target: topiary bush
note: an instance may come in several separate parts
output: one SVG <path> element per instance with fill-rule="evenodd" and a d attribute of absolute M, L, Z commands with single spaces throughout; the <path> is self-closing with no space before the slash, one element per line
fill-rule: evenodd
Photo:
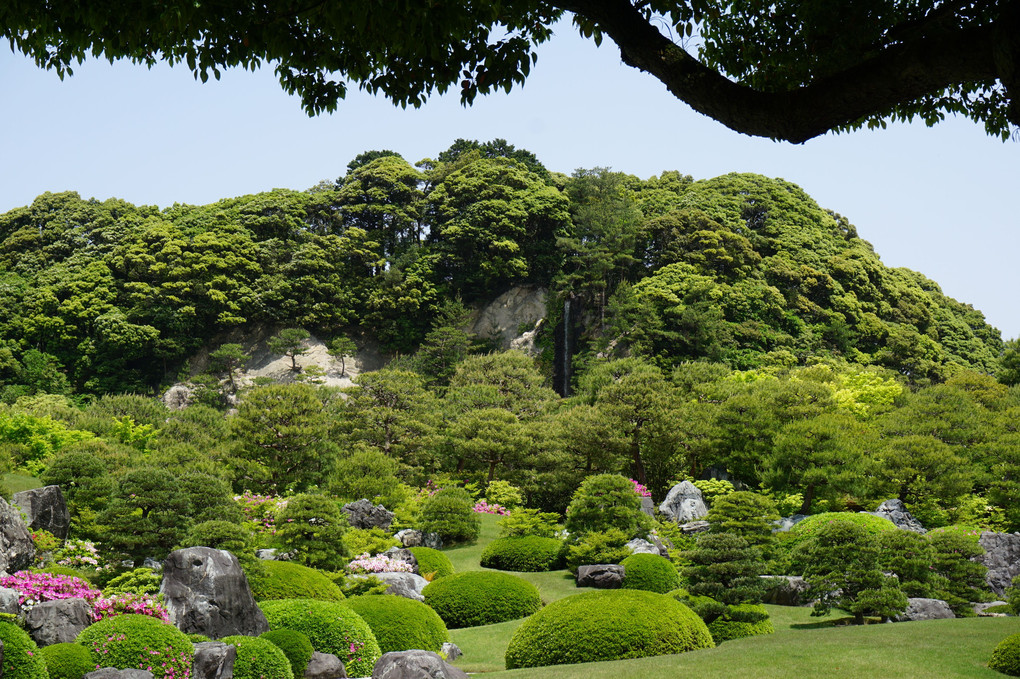
<path fill-rule="evenodd" d="M 837 512 L 827 512 L 811 515 L 796 524 L 791 528 L 790 533 L 800 538 L 807 538 L 816 535 L 822 526 L 833 523 L 850 523 L 862 527 L 869 535 L 875 535 L 881 532 L 897 530 L 895 524 L 884 518 L 865 513 Z"/>
<path fill-rule="evenodd" d="M 119 669 L 138 668 L 152 672 L 154 679 L 179 678 L 190 672 L 194 653 L 193 645 L 186 635 L 175 627 L 149 616 L 136 614 L 125 614 L 101 620 L 84 629 L 75 641 L 88 649 L 95 664 L 101 667 L 114 667 Z"/>
<path fill-rule="evenodd" d="M 496 539 L 489 543 L 481 554 L 481 566 L 505 571 L 534 572 L 556 570 L 563 567 L 562 541 L 552 538 L 531 536 L 527 537 Z"/>
<path fill-rule="evenodd" d="M 292 562 L 284 561 L 264 561 L 262 571 L 247 574 L 253 596 L 257 601 L 277 599 L 314 599 L 328 601 L 340 601 L 345 598 L 340 588 L 334 581 L 318 570 Z"/>
<path fill-rule="evenodd" d="M 222 638 L 220 642 L 236 646 L 237 654 L 233 670 L 233 678 L 238 679 L 294 679 L 291 662 L 282 650 L 270 640 L 257 637 L 235 635 Z"/>
<path fill-rule="evenodd" d="M 370 676 L 374 665 L 381 654 L 378 642 L 367 623 L 344 603 L 304 599 L 288 599 L 261 602 L 260 606 L 272 630 L 291 629 L 301 632 L 307 636 L 316 651 L 335 654 L 343 661 L 350 676 Z"/>
<path fill-rule="evenodd" d="M 314 649 L 307 635 L 295 630 L 285 629 L 273 630 L 263 633 L 260 638 L 270 641 L 282 651 L 290 663 L 292 671 L 295 677 L 303 677 L 309 661 L 314 653 Z"/>
<path fill-rule="evenodd" d="M 969 541 L 975 544 L 979 543 L 980 537 L 984 529 L 978 527 L 966 525 L 950 525 L 931 529 L 928 534 L 930 536 L 946 533 L 959 535 L 965 538 Z"/>
<path fill-rule="evenodd" d="M 437 612 L 449 628 L 457 628 L 477 626 L 512 620 L 530 615 L 541 607 L 541 598 L 537 589 L 534 585 L 518 577 L 504 573 L 481 571 L 473 571 L 451 575 L 431 583 L 423 589 L 424 601 Z"/>
<path fill-rule="evenodd" d="M 390 595 L 377 595 L 348 598 L 346 604 L 366 621 L 375 635 L 382 653 L 417 649 L 438 652 L 449 637 L 446 625 L 437 613 L 424 603 L 402 597 Z"/>
<path fill-rule="evenodd" d="M 988 666 L 991 669 L 1010 676 L 1020 676 L 1020 632 L 1007 637 L 1000 642 L 993 651 Z"/>
<path fill-rule="evenodd" d="M 618 529 L 624 532 L 627 540 L 637 537 L 645 537 L 652 525 L 651 518 L 641 511 L 641 499 L 635 490 L 633 482 L 622 476 L 610 474 L 602 474 L 587 477 L 574 494 L 566 512 L 566 530 L 573 536 L 579 536 L 586 533 L 607 531 L 611 529 Z"/>
<path fill-rule="evenodd" d="M 604 531 L 595 531 L 584 534 L 575 544 L 571 544 L 567 547 L 565 560 L 568 568 L 572 573 L 576 574 L 579 567 L 583 565 L 608 564 L 617 564 L 629 556 L 631 552 L 626 546 L 628 539 L 627 534 L 620 530 L 615 528 Z"/>
<path fill-rule="evenodd" d="M 103 597 L 111 597 L 118 594 L 134 593 L 139 594 L 158 594 L 162 580 L 162 574 L 156 572 L 149 568 L 137 568 L 120 574 L 110 580 L 102 590 Z"/>
<path fill-rule="evenodd" d="M 669 561 L 661 556 L 653 554 L 632 554 L 621 562 L 625 569 L 625 573 L 621 588 L 649 591 L 664 594 L 677 589 L 680 585 L 679 575 L 675 566 Z"/>
<path fill-rule="evenodd" d="M 3 644 L 2 676 L 6 679 L 47 679 L 47 670 L 45 662 L 36 644 L 27 633 L 15 624 L 8 622 L 0 622 L 0 640 Z"/>
<path fill-rule="evenodd" d="M 81 679 L 87 673 L 94 671 L 96 667 L 89 651 L 83 646 L 76 643 L 57 643 L 42 648 L 41 651 L 50 679 Z"/>
<path fill-rule="evenodd" d="M 432 578 L 434 580 L 454 574 L 454 566 L 448 557 L 440 551 L 429 547 L 412 547 L 408 549 L 415 557 L 418 563 L 418 571 L 423 577 L 433 573 Z"/>
<path fill-rule="evenodd" d="M 712 637 L 703 621 L 688 608 L 671 597 L 655 593 L 636 590 L 604 590 L 570 596 L 552 603 L 522 623 L 509 642 L 505 657 L 507 669 L 634 658 L 678 653 L 715 646 Z"/>
<path fill-rule="evenodd" d="M 717 644 L 729 640 L 759 635 L 771 634 L 775 631 L 765 607 L 757 604 L 738 604 L 728 607 L 726 612 L 708 624 L 708 628 Z"/>
<path fill-rule="evenodd" d="M 466 490 L 458 487 L 440 489 L 433 495 L 424 499 L 421 504 L 418 528 L 423 532 L 437 532 L 444 542 L 451 544 L 475 541 L 479 535 L 481 527 L 480 519 L 473 510 L 474 502 Z"/>
<path fill-rule="evenodd" d="M 311 494 L 300 494 L 289 499 L 285 508 L 280 511 L 276 518 L 276 540 L 286 552 L 295 552 L 294 559 L 306 566 L 331 570 L 341 569 L 351 558 L 343 540 L 348 524 L 347 518 L 334 500 L 323 495 Z"/>

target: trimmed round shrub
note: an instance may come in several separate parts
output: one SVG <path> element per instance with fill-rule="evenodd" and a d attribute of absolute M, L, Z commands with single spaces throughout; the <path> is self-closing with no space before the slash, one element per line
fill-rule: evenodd
<path fill-rule="evenodd" d="M 1007 637 L 1000 642 L 993 651 L 988 667 L 991 669 L 1010 676 L 1020 676 L 1020 632 Z"/>
<path fill-rule="evenodd" d="M 190 671 L 194 653 L 193 645 L 186 635 L 175 627 L 150 616 L 135 614 L 124 614 L 101 620 L 84 629 L 75 640 L 90 651 L 93 661 L 101 667 L 130 668 L 149 670 L 158 679 L 165 677 L 181 677 Z"/>
<path fill-rule="evenodd" d="M 262 572 L 247 573 L 253 596 L 257 601 L 279 599 L 314 599 L 326 601 L 340 601 L 345 598 L 339 586 L 332 580 L 320 571 L 294 562 L 292 561 L 264 561 Z"/>
<path fill-rule="evenodd" d="M 541 608 L 541 596 L 534 585 L 516 576 L 498 572 L 472 571 L 452 575 L 431 583 L 423 589 L 424 601 L 437 612 L 449 628 L 458 628 L 484 625 L 527 617 Z"/>
<path fill-rule="evenodd" d="M 57 643 L 42 648 L 41 651 L 50 679 L 81 679 L 86 674 L 96 669 L 90 653 L 84 646 L 74 643 Z"/>
<path fill-rule="evenodd" d="M 729 640 L 759 635 L 771 634 L 775 631 L 765 607 L 757 604 L 736 604 L 728 607 L 727 612 L 710 623 L 708 628 L 716 644 Z"/>
<path fill-rule="evenodd" d="M 377 639 L 382 653 L 417 649 L 438 652 L 449 637 L 446 625 L 437 613 L 424 603 L 398 596 L 389 595 L 356 596 L 347 600 L 346 604 L 366 621 Z"/>
<path fill-rule="evenodd" d="M 805 538 L 814 536 L 822 526 L 833 523 L 850 523 L 864 528 L 868 534 L 873 535 L 882 532 L 897 530 L 899 529 L 888 519 L 865 513 L 839 512 L 827 512 L 808 516 L 793 526 L 790 533 L 800 538 Z"/>
<path fill-rule="evenodd" d="M 36 644 L 27 633 L 15 624 L 8 622 L 0 622 L 0 639 L 3 643 L 3 652 L 2 675 L 5 679 L 46 679 L 48 675 L 45 662 Z M 94 664 L 90 669 L 94 669 Z"/>
<path fill-rule="evenodd" d="M 235 679 L 295 679 L 290 661 L 281 649 L 270 640 L 257 637 L 235 635 L 222 638 L 221 642 L 235 646 L 237 650 L 237 656 L 234 664 L 233 675 Z"/>
<path fill-rule="evenodd" d="M 512 538 L 499 538 L 489 543 L 481 554 L 481 566 L 501 570 L 523 572 L 535 572 L 555 570 L 562 568 L 562 541 L 552 538 L 531 536 Z"/>
<path fill-rule="evenodd" d="M 433 573 L 433 580 L 448 576 L 454 574 L 454 567 L 452 563 L 446 555 L 440 551 L 429 547 L 420 546 L 408 548 L 415 557 L 418 563 L 419 573 L 423 576 Z"/>
<path fill-rule="evenodd" d="M 320 652 L 334 654 L 342 660 L 350 676 L 370 676 L 374 665 L 381 654 L 377 640 L 365 620 L 343 603 L 304 599 L 289 599 L 260 602 L 260 606 L 272 630 L 291 629 L 301 632 L 308 637 L 314 649 Z"/>
<path fill-rule="evenodd" d="M 424 532 L 437 532 L 445 543 L 472 542 L 478 538 L 481 528 L 480 519 L 473 510 L 474 502 L 466 490 L 460 487 L 442 488 L 433 495 L 422 499 L 418 529 Z"/>
<path fill-rule="evenodd" d="M 621 589 L 596 591 L 570 596 L 552 603 L 522 623 L 509 642 L 505 657 L 507 669 L 634 658 L 677 653 L 715 646 L 712 637 L 703 621 L 688 608 L 671 597 L 651 592 Z"/>
<path fill-rule="evenodd" d="M 285 629 L 273 630 L 263 633 L 260 637 L 276 645 L 284 654 L 290 663 L 292 671 L 295 677 L 303 677 L 309 661 L 314 653 L 314 648 L 306 635 L 295 630 Z"/>
<path fill-rule="evenodd" d="M 984 529 L 978 527 L 965 525 L 951 525 L 937 528 L 935 528 L 929 531 L 928 535 L 934 535 L 946 533 L 960 535 L 969 541 L 977 544 Z"/>
<path fill-rule="evenodd" d="M 676 589 L 681 585 L 677 569 L 670 561 L 659 555 L 642 553 L 629 556 L 621 562 L 625 569 L 622 588 L 649 591 L 664 594 Z"/>

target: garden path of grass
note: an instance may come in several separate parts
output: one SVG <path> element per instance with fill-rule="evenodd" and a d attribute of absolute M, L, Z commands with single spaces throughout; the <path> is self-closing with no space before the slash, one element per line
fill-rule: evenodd
<path fill-rule="evenodd" d="M 465 652 L 454 664 L 469 673 L 486 673 L 486 679 L 661 679 L 693 675 L 712 677 L 750 679 L 796 678 L 857 679 L 917 679 L 941 677 L 1003 677 L 986 666 L 994 645 L 1010 634 L 1020 632 L 1020 621 L 1016 618 L 977 618 L 877 625 L 807 628 L 821 619 L 810 617 L 811 608 L 768 606 L 776 634 L 726 642 L 715 648 L 678 655 L 505 671 L 504 654 L 510 639 L 523 619 L 479 627 L 450 630 L 451 640 Z M 482 533 L 477 543 L 444 550 L 457 571 L 481 570 L 480 555 L 485 546 L 498 536 L 497 516 L 482 514 Z M 514 573 L 538 586 L 545 604 L 590 588 L 577 588 L 571 575 L 566 570 L 541 573 Z"/>

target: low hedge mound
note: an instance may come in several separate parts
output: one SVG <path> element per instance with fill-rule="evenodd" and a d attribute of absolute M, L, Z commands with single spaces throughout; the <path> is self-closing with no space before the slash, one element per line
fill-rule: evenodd
<path fill-rule="evenodd" d="M 764 606 L 753 604 L 740 604 L 729 606 L 727 612 L 708 624 L 708 628 L 717 644 L 725 641 L 759 635 L 771 634 L 775 632 L 767 611 Z"/>
<path fill-rule="evenodd" d="M 715 646 L 712 637 L 703 621 L 688 608 L 671 597 L 651 592 L 621 589 L 596 591 L 570 596 L 552 603 L 522 623 L 509 642 L 505 657 L 507 669 L 625 659 L 678 653 Z"/>
<path fill-rule="evenodd" d="M 294 679 L 291 662 L 280 648 L 268 639 L 239 635 L 235 635 L 222 638 L 221 642 L 235 646 L 237 650 L 237 654 L 233 670 L 233 679 Z"/>
<path fill-rule="evenodd" d="M 326 601 L 342 601 L 345 597 L 339 586 L 320 571 L 294 562 L 273 560 L 263 562 L 264 569 L 263 573 L 251 573 L 248 577 L 253 596 L 257 601 L 281 599 L 314 599 Z"/>
<path fill-rule="evenodd" d="M 993 651 L 988 666 L 991 669 L 1010 676 L 1020 676 L 1020 632 L 1007 637 L 1000 642 Z"/>
<path fill-rule="evenodd" d="M 427 585 L 422 592 L 426 603 L 436 611 L 450 629 L 484 625 L 526 617 L 541 608 L 541 598 L 536 587 L 523 579 L 509 574 L 489 571 L 473 571 L 448 576 Z"/>
<path fill-rule="evenodd" d="M 534 572 L 557 570 L 563 567 L 562 542 L 554 538 L 529 536 L 527 537 L 499 538 L 489 543 L 481 554 L 481 566 L 505 571 Z"/>
<path fill-rule="evenodd" d="M 6 679 L 48 679 L 47 668 L 43 657 L 36 644 L 28 634 L 15 624 L 8 622 L 0 622 L 0 640 L 3 644 L 2 676 Z"/>
<path fill-rule="evenodd" d="M 680 586 L 680 578 L 676 567 L 668 560 L 661 556 L 653 554 L 632 554 L 621 562 L 625 569 L 622 588 L 648 591 L 665 594 L 674 590 Z"/>
<path fill-rule="evenodd" d="M 862 526 L 869 534 L 874 535 L 881 532 L 899 530 L 889 519 L 865 513 L 839 512 L 826 512 L 807 516 L 791 528 L 790 533 L 798 538 L 805 538 L 813 536 L 822 525 L 835 522 L 844 522 Z"/>
<path fill-rule="evenodd" d="M 432 574 L 433 580 L 448 576 L 454 574 L 454 566 L 448 557 L 440 551 L 429 547 L 418 546 L 409 548 L 409 550 L 416 558 L 418 565 L 418 572 L 424 577 Z"/>
<path fill-rule="evenodd" d="M 85 628 L 76 639 L 76 643 L 81 644 L 89 650 L 94 662 L 101 667 L 145 669 L 153 673 L 154 679 L 181 677 L 190 674 L 194 652 L 193 644 L 186 635 L 175 627 L 150 616 L 137 614 L 123 614 L 101 620 Z"/>
<path fill-rule="evenodd" d="M 334 654 L 344 662 L 348 674 L 355 677 L 370 676 L 374 665 L 381 654 L 377 640 L 365 620 L 343 603 L 306 599 L 289 599 L 283 600 L 264 601 L 259 604 L 272 630 L 291 629 L 301 632 L 308 637 L 314 649 L 320 652 Z"/>
<path fill-rule="evenodd" d="M 281 629 L 263 633 L 260 638 L 270 641 L 282 651 L 290 663 L 292 671 L 295 677 L 303 677 L 309 661 L 314 653 L 314 648 L 306 635 L 295 630 Z"/>
<path fill-rule="evenodd" d="M 449 641 L 449 635 L 445 623 L 433 609 L 421 602 L 394 595 L 355 596 L 347 600 L 346 604 L 366 621 L 377 639 L 382 653 L 417 649 L 438 652 L 444 643 Z"/>
<path fill-rule="evenodd" d="M 57 643 L 42 648 L 41 651 L 50 679 L 81 679 L 86 674 L 95 670 L 95 664 L 88 649 L 78 643 Z"/>

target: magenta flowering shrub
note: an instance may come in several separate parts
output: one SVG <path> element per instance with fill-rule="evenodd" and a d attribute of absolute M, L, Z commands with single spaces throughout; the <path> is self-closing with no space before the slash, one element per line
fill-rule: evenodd
<path fill-rule="evenodd" d="M 510 514 L 510 510 L 498 504 L 488 502 L 484 500 L 480 500 L 473 506 L 473 511 L 477 513 L 486 513 L 506 516 Z"/>
<path fill-rule="evenodd" d="M 364 553 L 357 557 L 348 564 L 347 568 L 349 573 L 366 573 L 364 574 L 387 572 L 413 572 L 413 566 L 409 563 L 404 561 L 393 559 L 382 554 L 374 556 Z"/>
<path fill-rule="evenodd" d="M 276 514 L 287 506 L 287 500 L 278 496 L 254 494 L 246 490 L 242 495 L 233 496 L 234 501 L 238 503 L 246 519 L 255 525 L 256 530 L 260 533 L 271 535 L 276 535 Z"/>
<path fill-rule="evenodd" d="M 644 485 L 633 479 L 629 479 L 634 486 L 634 489 L 637 494 L 642 497 L 651 497 L 651 492 Z"/>
<path fill-rule="evenodd" d="M 113 667 L 121 669 L 135 668 L 151 672 L 155 679 L 190 679 L 194 652 L 194 646 L 185 634 L 173 626 L 148 616 L 127 614 L 101 620 L 84 629 L 75 641 L 88 649 L 97 669 L 103 667 Z"/>
<path fill-rule="evenodd" d="M 19 602 L 23 608 L 28 608 L 43 601 L 75 598 L 82 598 L 91 603 L 101 596 L 101 591 L 92 588 L 88 582 L 76 577 L 43 573 L 32 573 L 28 571 L 20 571 L 14 574 L 0 577 L 0 586 L 13 589 L 19 592 Z"/>
<path fill-rule="evenodd" d="M 127 592 L 101 598 L 93 602 L 93 616 L 95 620 L 99 620 L 123 614 L 138 614 L 153 617 L 164 622 L 170 622 L 169 613 L 158 598 L 149 594 L 139 594 Z"/>

